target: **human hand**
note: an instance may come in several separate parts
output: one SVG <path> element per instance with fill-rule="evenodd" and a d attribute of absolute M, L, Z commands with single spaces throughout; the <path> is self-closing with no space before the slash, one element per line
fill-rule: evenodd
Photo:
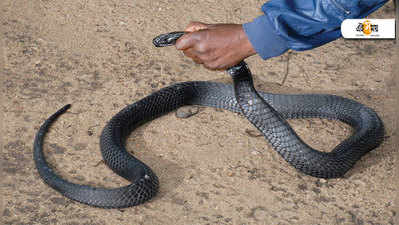
<path fill-rule="evenodd" d="M 214 70 L 224 70 L 235 65 L 244 59 L 256 53 L 246 35 L 241 24 L 206 24 L 199 22 L 191 22 L 185 30 L 187 33 L 177 40 L 175 47 L 179 50 L 182 50 L 186 56 L 192 58 L 193 61 L 199 64 L 203 64 L 207 69 Z"/>

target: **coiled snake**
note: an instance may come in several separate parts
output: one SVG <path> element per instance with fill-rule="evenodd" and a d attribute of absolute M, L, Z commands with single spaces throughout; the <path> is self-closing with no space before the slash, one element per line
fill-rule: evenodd
<path fill-rule="evenodd" d="M 53 122 L 71 106 L 65 106 L 47 119 L 37 132 L 34 143 L 34 157 L 35 163 L 41 177 L 47 184 L 67 197 L 76 201 L 97 207 L 110 208 L 122 208 L 140 204 L 150 199 L 157 193 L 159 186 L 158 178 L 148 166 L 127 152 L 124 146 L 124 140 L 135 128 L 142 124 L 174 110 L 183 105 L 199 105 L 220 108 L 242 113 L 265 137 L 271 145 L 287 162 L 298 170 L 311 176 L 323 178 L 335 178 L 343 175 L 365 154 L 380 145 L 384 136 L 384 129 L 382 121 L 373 110 L 355 101 L 334 95 L 315 94 L 297 95 L 288 95 L 257 92 L 254 87 L 250 70 L 245 63 L 241 62 L 227 71 L 234 81 L 234 85 L 202 81 L 192 81 L 174 84 L 164 88 L 126 107 L 114 116 L 103 129 L 100 140 L 101 152 L 106 165 L 119 175 L 130 181 L 130 185 L 113 189 L 99 188 L 71 183 L 63 179 L 52 170 L 46 161 L 43 151 L 43 141 L 46 133 Z M 339 120 L 350 125 L 354 130 L 353 134 L 337 146 L 330 152 L 321 152 L 312 148 L 302 141 L 285 120 L 293 118 L 325 118 Z M 184 32 L 173 32 L 168 34 L 161 35 L 154 39 L 153 43 L 158 47 L 172 45 Z"/>

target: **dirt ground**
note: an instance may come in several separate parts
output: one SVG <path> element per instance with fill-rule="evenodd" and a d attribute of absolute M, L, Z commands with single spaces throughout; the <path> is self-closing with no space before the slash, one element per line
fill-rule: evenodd
<path fill-rule="evenodd" d="M 397 93 L 393 68 L 399 57 L 395 59 L 395 40 L 366 41 L 341 39 L 310 51 L 293 52 L 265 61 L 256 56 L 247 60 L 255 76 L 255 81 L 259 90 L 278 93 L 332 93 L 357 100 L 375 109 L 384 120 L 388 137 L 382 146 L 363 157 L 344 178 L 329 180 L 318 179 L 299 173 L 283 160 L 268 144 L 243 117 L 233 113 L 203 107 L 198 114 L 187 119 L 179 119 L 172 113 L 146 124 L 131 134 L 127 144 L 127 149 L 155 170 L 161 181 L 160 193 L 151 201 L 140 206 L 124 209 L 99 209 L 80 204 L 67 199 L 44 184 L 37 174 L 32 157 L 32 144 L 35 133 L 43 121 L 64 104 L 73 103 L 72 109 L 55 123 L 46 139 L 45 151 L 50 162 L 63 177 L 73 182 L 98 186 L 117 187 L 129 183 L 114 174 L 102 163 L 99 148 L 99 135 L 106 122 L 123 107 L 161 88 L 176 82 L 194 80 L 214 80 L 229 83 L 226 73 L 209 71 L 195 64 L 173 48 L 155 49 L 151 43 L 152 38 L 161 33 L 183 29 L 191 19 L 212 23 L 230 22 L 244 23 L 260 15 L 261 0 L 156 1 L 136 0 L 61 1 L 57 0 L 2 0 L 0 4 L 0 57 L 2 129 L 0 167 L 1 224 L 219 224 L 399 224 L 394 218 L 399 212 L 394 201 L 397 195 L 399 169 L 395 169 L 398 159 L 395 142 L 397 115 L 394 107 L 398 105 L 393 93 Z M 313 119 L 289 121 L 302 138 L 312 146 L 327 152 L 350 134 L 351 129 L 343 123 L 327 120 Z M 395 13 L 392 1 L 371 16 L 375 18 L 395 18 Z"/>

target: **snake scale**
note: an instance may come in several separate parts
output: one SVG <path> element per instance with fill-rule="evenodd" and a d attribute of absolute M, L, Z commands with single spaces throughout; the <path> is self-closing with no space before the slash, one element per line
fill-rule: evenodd
<path fill-rule="evenodd" d="M 46 161 L 43 151 L 44 138 L 52 123 L 71 106 L 67 104 L 46 120 L 37 132 L 34 142 L 34 158 L 37 169 L 44 182 L 68 198 L 93 206 L 107 208 L 123 208 L 140 204 L 155 196 L 159 188 L 159 181 L 154 172 L 145 164 L 127 152 L 124 146 L 125 140 L 132 131 L 143 123 L 150 121 L 185 105 L 199 105 L 220 108 L 235 112 L 241 113 L 261 132 L 275 150 L 291 165 L 301 172 L 311 176 L 322 178 L 335 178 L 343 176 L 361 157 L 381 144 L 384 136 L 384 127 L 381 120 L 374 110 L 355 101 L 334 95 L 318 94 L 292 95 L 257 92 L 253 84 L 251 73 L 244 61 L 226 70 L 233 80 L 234 85 L 203 81 L 191 81 L 179 83 L 163 88 L 124 108 L 108 122 L 102 132 L 100 140 L 101 152 L 106 165 L 119 175 L 131 182 L 131 184 L 120 188 L 100 188 L 76 184 L 67 181 L 56 174 Z M 322 152 L 314 149 L 302 141 L 285 120 L 296 118 L 325 118 L 338 120 L 350 125 L 354 131 L 351 136 L 344 140 L 330 152 Z M 162 35 L 154 39 L 153 43 L 158 47 L 173 45 L 178 38 L 184 34 L 183 32 L 174 32 Z"/>

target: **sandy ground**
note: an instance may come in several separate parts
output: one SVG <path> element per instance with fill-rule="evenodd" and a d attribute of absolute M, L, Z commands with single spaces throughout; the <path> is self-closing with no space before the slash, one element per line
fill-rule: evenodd
<path fill-rule="evenodd" d="M 399 169 L 394 170 L 398 160 L 395 142 L 397 120 L 394 107 L 398 105 L 393 94 L 397 92 L 393 70 L 395 63 L 395 41 L 351 41 L 341 39 L 308 52 L 290 52 L 267 61 L 252 56 L 248 62 L 253 71 L 258 89 L 278 93 L 332 93 L 357 100 L 375 109 L 383 119 L 387 131 L 385 144 L 364 157 L 342 179 L 324 180 L 300 174 L 286 163 L 241 115 L 209 108 L 201 108 L 198 114 L 188 119 L 179 119 L 172 113 L 142 126 L 129 137 L 127 149 L 154 169 L 160 178 L 161 186 L 159 195 L 151 201 L 143 205 L 122 210 L 94 208 L 68 200 L 44 184 L 39 177 L 32 159 L 32 145 L 35 132 L 44 120 L 64 104 L 73 103 L 73 108 L 54 125 L 46 140 L 46 156 L 57 171 L 68 180 L 78 183 L 109 187 L 117 187 L 128 183 L 111 172 L 102 162 L 98 144 L 100 132 L 108 120 L 123 107 L 160 88 L 175 82 L 193 80 L 213 80 L 229 82 L 226 73 L 209 71 L 193 63 L 173 48 L 155 49 L 150 42 L 156 34 L 183 29 L 190 20 L 245 23 L 260 14 L 261 0 L 240 1 L 236 0 L 206 1 L 165 1 L 126 0 L 110 1 L 2 0 L 0 4 L 0 53 L 2 127 L 0 166 L 1 175 L 0 190 L 2 201 L 0 217 L 4 224 L 247 224 L 399 224 L 394 218 L 399 212 L 395 207 Z M 314 147 L 328 151 L 350 134 L 351 128 L 339 122 L 313 119 L 289 121 L 302 138 Z M 395 18 L 394 5 L 390 2 L 372 16 L 380 18 Z"/>

